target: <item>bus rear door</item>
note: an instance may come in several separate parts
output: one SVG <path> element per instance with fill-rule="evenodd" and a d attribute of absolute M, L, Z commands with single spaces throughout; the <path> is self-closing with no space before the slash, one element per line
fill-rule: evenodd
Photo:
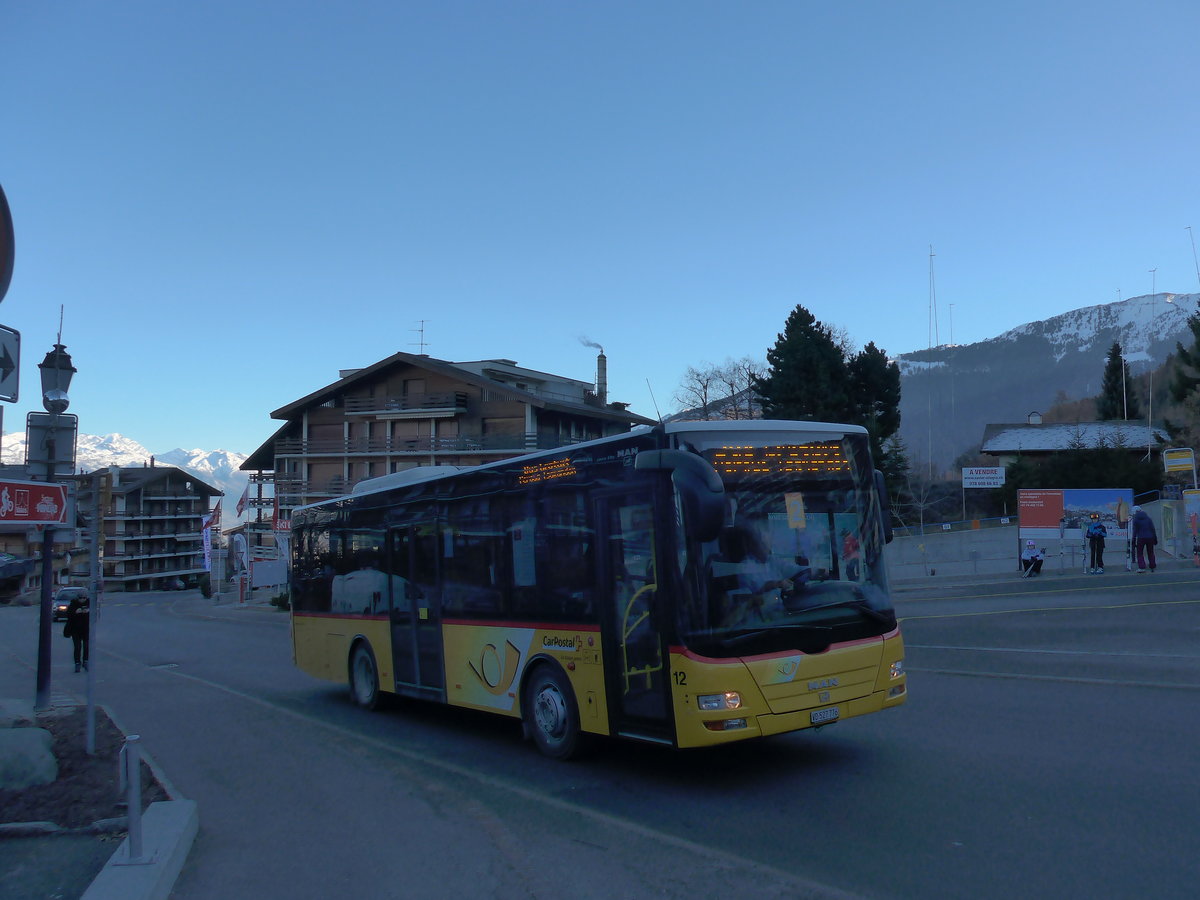
<path fill-rule="evenodd" d="M 391 608 L 390 617 L 396 692 L 412 696 L 429 697 L 431 691 L 443 696 L 445 686 L 441 628 L 441 592 L 436 569 L 438 533 L 435 520 L 390 529 L 388 533 L 388 557 L 391 574 Z"/>

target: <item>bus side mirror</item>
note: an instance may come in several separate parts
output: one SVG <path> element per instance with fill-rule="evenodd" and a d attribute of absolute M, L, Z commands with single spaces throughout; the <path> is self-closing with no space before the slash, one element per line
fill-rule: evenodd
<path fill-rule="evenodd" d="M 700 542 L 711 541 L 717 537 L 724 525 L 725 511 L 725 488 L 715 469 L 699 456 L 682 450 L 642 450 L 635 458 L 634 469 L 646 471 L 669 471 L 675 488 L 681 497 L 691 535 Z"/>
<path fill-rule="evenodd" d="M 877 468 L 874 472 L 875 487 L 878 495 L 881 521 L 885 543 L 891 543 L 894 537 L 891 510 L 890 498 L 884 474 Z"/>

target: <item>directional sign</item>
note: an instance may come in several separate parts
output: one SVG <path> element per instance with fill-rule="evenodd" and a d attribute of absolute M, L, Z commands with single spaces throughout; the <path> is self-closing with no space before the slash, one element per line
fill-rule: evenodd
<path fill-rule="evenodd" d="M 20 347 L 20 332 L 6 326 L 0 325 L 0 400 L 12 402 L 16 402 L 18 398 Z"/>
<path fill-rule="evenodd" d="M 75 468 L 76 442 L 79 419 L 73 414 L 57 414 L 29 412 L 26 418 L 26 468 L 36 474 L 45 470 L 50 476 L 61 470 L 65 473 L 72 473 Z"/>
<path fill-rule="evenodd" d="M 0 524 L 61 524 L 66 522 L 67 505 L 66 486 L 54 483 L 13 481 L 0 481 Z"/>

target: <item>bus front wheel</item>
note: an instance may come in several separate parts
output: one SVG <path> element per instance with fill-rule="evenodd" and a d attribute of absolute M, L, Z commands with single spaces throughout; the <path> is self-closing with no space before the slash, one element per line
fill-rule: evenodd
<path fill-rule="evenodd" d="M 525 686 L 523 710 L 525 725 L 539 751 L 548 757 L 565 760 L 571 758 L 581 749 L 582 743 L 577 707 L 569 681 L 558 668 L 544 664 L 536 667 Z"/>
<path fill-rule="evenodd" d="M 352 653 L 350 664 L 350 690 L 352 698 L 357 705 L 369 710 L 378 708 L 380 701 L 380 694 L 378 672 L 375 659 L 371 650 L 365 643 L 358 643 Z"/>

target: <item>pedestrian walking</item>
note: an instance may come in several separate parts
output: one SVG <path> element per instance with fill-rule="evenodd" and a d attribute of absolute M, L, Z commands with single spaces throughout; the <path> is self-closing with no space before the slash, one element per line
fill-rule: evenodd
<path fill-rule="evenodd" d="M 90 610 L 88 597 L 84 594 L 74 596 L 70 599 L 63 635 L 72 639 L 75 672 L 80 672 L 81 667 L 86 670 L 88 666 L 89 654 L 89 614 Z"/>
<path fill-rule="evenodd" d="M 1157 536 L 1154 522 L 1146 512 L 1139 506 L 1134 506 L 1133 511 L 1133 516 L 1131 520 L 1131 532 L 1138 569 L 1138 573 L 1146 573 L 1148 561 L 1149 572 L 1154 573 L 1156 566 L 1155 547 L 1157 543 Z"/>

